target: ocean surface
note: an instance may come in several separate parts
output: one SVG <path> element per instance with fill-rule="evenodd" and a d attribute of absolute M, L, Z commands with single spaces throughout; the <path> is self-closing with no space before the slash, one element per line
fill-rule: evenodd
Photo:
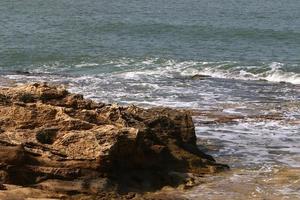
<path fill-rule="evenodd" d="M 296 200 L 300 195 L 299 179 L 292 183 L 288 182 L 275 191 L 265 183 L 257 184 L 257 177 L 265 178 L 282 169 L 300 169 L 300 0 L 180 0 L 128 1 L 88 0 L 84 1 L 66 0 L 54 0 L 50 1 L 38 0 L 1 0 L 0 5 L 0 85 L 4 86 L 38 81 L 65 84 L 70 91 L 84 94 L 88 98 L 107 103 L 117 103 L 122 105 L 135 104 L 145 107 L 166 106 L 191 110 L 195 113 L 194 120 L 199 141 L 199 147 L 203 148 L 220 162 L 228 163 L 233 170 L 247 170 L 241 174 L 222 179 L 223 183 L 246 183 L 255 185 L 254 190 L 247 193 L 247 197 L 255 199 L 273 197 L 273 199 L 284 197 Z M 221 193 L 214 193 L 206 187 L 202 186 L 186 195 L 192 199 L 198 199 L 201 192 L 201 198 L 216 199 L 229 196 L 233 199 L 245 196 L 242 189 L 238 191 L 224 187 Z M 215 123 L 223 116 L 235 118 L 229 122 Z M 204 79 L 195 75 L 208 75 Z"/>

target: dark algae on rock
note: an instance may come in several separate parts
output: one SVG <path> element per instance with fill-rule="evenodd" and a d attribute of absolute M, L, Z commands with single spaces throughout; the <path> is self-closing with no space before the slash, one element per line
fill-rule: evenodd
<path fill-rule="evenodd" d="M 193 177 L 219 172 L 229 168 L 225 165 L 216 163 L 212 157 L 200 151 L 197 147 L 194 125 L 189 112 L 160 107 L 156 108 L 145 109 L 134 106 L 123 107 L 113 104 L 98 103 L 88 99 L 84 99 L 82 95 L 69 93 L 63 86 L 53 86 L 43 83 L 37 83 L 0 89 L 0 199 L 52 198 L 63 199 L 167 199 L 163 194 L 153 194 L 166 186 L 177 187 L 181 185 L 187 185 Z"/>

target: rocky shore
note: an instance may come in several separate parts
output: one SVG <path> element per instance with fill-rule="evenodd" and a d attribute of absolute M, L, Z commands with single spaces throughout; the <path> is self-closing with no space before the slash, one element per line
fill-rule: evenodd
<path fill-rule="evenodd" d="M 88 99 L 84 99 L 82 95 L 69 93 L 64 87 L 37 83 L 15 87 L 0 88 L 0 199 L 121 199 L 167 199 L 166 195 L 157 192 L 167 187 L 174 188 L 187 188 L 200 183 L 198 177 L 226 170 L 229 166 L 218 163 L 210 156 L 199 150 L 197 146 L 193 121 L 189 112 L 160 107 L 158 108 L 145 109 L 134 106 L 123 107 L 112 104 L 98 103 Z M 168 196 L 169 199 L 181 199 L 174 193 Z"/>

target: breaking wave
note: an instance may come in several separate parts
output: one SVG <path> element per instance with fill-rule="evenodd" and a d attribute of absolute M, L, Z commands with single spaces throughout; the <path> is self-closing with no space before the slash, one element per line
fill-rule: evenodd
<path fill-rule="evenodd" d="M 132 59 L 134 58 L 117 58 L 119 59 L 96 60 L 92 62 L 69 63 L 65 64 L 61 62 L 57 62 L 35 66 L 31 66 L 23 68 L 26 72 L 26 74 L 30 73 L 31 75 L 43 73 L 49 74 L 77 76 L 88 75 L 105 75 L 121 77 L 123 79 L 133 79 L 137 80 L 147 78 L 169 78 L 188 77 L 196 75 L 204 75 L 216 78 L 228 79 L 247 80 L 261 80 L 273 82 L 284 82 L 294 84 L 300 84 L 300 77 L 299 64 L 288 64 L 276 62 L 264 63 L 246 64 L 241 62 L 231 61 L 210 62 L 200 61 L 179 61 L 170 59 L 154 58 Z M 20 70 L 16 70 L 17 74 L 20 74 Z M 1 74 L 3 75 L 11 72 L 6 72 Z"/>
<path fill-rule="evenodd" d="M 273 62 L 269 64 L 265 64 L 257 66 L 237 66 L 239 63 L 229 62 L 228 63 L 224 63 L 214 66 L 205 66 L 209 63 L 204 63 L 200 69 L 193 69 L 191 68 L 183 71 L 182 73 L 186 75 L 194 75 L 198 74 L 205 75 L 217 78 L 233 79 L 250 80 L 263 80 L 273 82 L 284 82 L 294 84 L 300 84 L 300 74 L 292 71 L 287 71 L 286 67 L 283 63 Z"/>
<path fill-rule="evenodd" d="M 123 77 L 131 79 L 138 79 L 142 76 L 161 76 L 174 77 L 183 76 L 206 75 L 215 78 L 233 79 L 242 80 L 261 80 L 273 82 L 284 82 L 294 84 L 300 84 L 300 73 L 292 70 L 296 68 L 296 65 L 289 66 L 283 63 L 276 62 L 266 63 L 261 63 L 254 65 L 246 65 L 239 62 L 231 61 L 214 62 L 186 61 L 179 62 L 174 60 L 166 60 L 155 58 L 134 62 L 131 60 L 123 59 L 110 62 L 116 66 L 122 66 L 124 70 L 116 72 Z"/>

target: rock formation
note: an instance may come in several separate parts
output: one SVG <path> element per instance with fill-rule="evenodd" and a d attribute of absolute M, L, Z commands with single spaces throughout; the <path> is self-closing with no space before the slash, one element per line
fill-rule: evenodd
<path fill-rule="evenodd" d="M 90 195 L 104 199 L 118 198 L 112 195 L 127 194 L 127 199 L 129 192 L 139 193 L 158 190 L 166 185 L 175 187 L 188 181 L 188 173 L 197 175 L 214 173 L 229 168 L 225 165 L 219 164 L 210 156 L 200 151 L 197 147 L 194 126 L 192 119 L 188 112 L 165 108 L 159 108 L 143 109 L 135 106 L 123 107 L 116 105 L 97 103 L 91 100 L 84 99 L 82 95 L 69 93 L 64 87 L 36 83 L 17 87 L 0 89 L 0 199 L 36 197 L 41 198 L 69 198 L 82 195 Z M 133 200 L 137 195 L 129 195 Z M 24 192 L 25 187 L 28 191 Z"/>

